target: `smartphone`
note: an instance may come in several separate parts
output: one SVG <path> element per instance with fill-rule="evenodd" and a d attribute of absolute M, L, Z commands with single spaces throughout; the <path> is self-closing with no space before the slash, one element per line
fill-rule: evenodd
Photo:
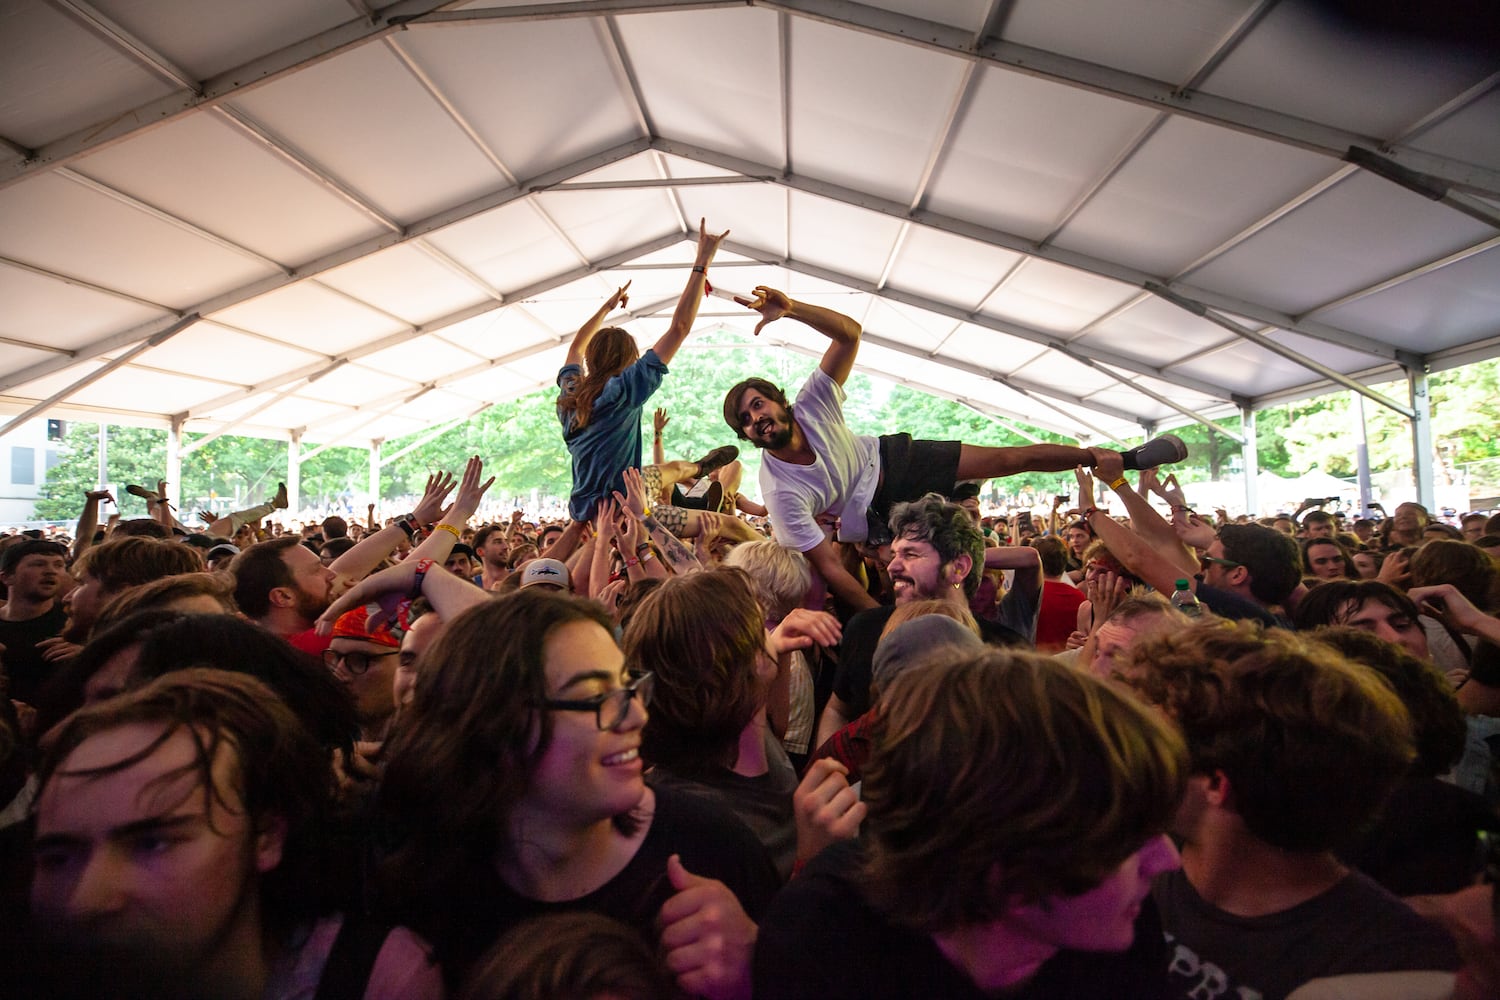
<path fill-rule="evenodd" d="M 1059 504 L 1068 503 L 1071 498 L 1070 494 L 1055 495 L 1055 499 Z"/>
<path fill-rule="evenodd" d="M 1034 530 L 1033 518 L 1030 511 L 1020 511 L 1018 519 L 1018 524 L 1021 530 Z"/>

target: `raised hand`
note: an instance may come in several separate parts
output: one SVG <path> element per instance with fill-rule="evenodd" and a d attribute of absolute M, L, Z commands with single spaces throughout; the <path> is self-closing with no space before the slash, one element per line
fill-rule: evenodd
<path fill-rule="evenodd" d="M 754 334 L 758 335 L 764 326 L 786 315 L 792 308 L 791 300 L 785 293 L 764 285 L 753 288 L 754 299 L 749 299 L 739 296 L 734 297 L 736 302 L 761 314 L 762 318 L 755 327 Z"/>
<path fill-rule="evenodd" d="M 1180 540 L 1196 549 L 1207 549 L 1218 536 L 1214 526 L 1201 516 L 1195 513 L 1188 513 L 1182 506 L 1174 506 L 1172 513 L 1171 522 Z"/>
<path fill-rule="evenodd" d="M 729 234 L 728 230 L 716 235 L 708 233 L 706 229 L 706 219 L 700 218 L 700 228 L 697 246 L 696 266 L 706 266 L 711 263 L 721 242 Z"/>
<path fill-rule="evenodd" d="M 423 526 L 436 523 L 442 515 L 445 500 L 454 487 L 456 481 L 454 476 L 446 471 L 429 475 L 423 495 L 413 510 L 413 515 L 419 524 Z"/>
<path fill-rule="evenodd" d="M 616 522 L 618 511 L 615 500 L 605 498 L 598 501 L 595 523 L 596 545 L 611 545 L 616 537 Z"/>
<path fill-rule="evenodd" d="M 637 519 L 644 518 L 647 510 L 646 501 L 646 494 L 643 477 L 639 469 L 630 468 L 623 471 L 623 480 L 626 487 L 626 493 L 623 497 L 618 491 L 613 491 L 614 498 L 622 510 L 627 511 Z"/>
<path fill-rule="evenodd" d="M 1130 586 L 1127 578 L 1109 571 L 1105 571 L 1087 582 L 1085 588 L 1091 607 L 1094 632 L 1100 627 L 1127 596 Z"/>
<path fill-rule="evenodd" d="M 827 647 L 838 644 L 841 636 L 841 625 L 836 617 L 826 612 L 798 608 L 791 611 L 770 634 L 769 646 L 777 656 L 816 645 Z"/>
<path fill-rule="evenodd" d="M 662 434 L 670 419 L 665 409 L 660 407 L 655 409 L 653 417 L 653 432 L 658 435 Z"/>
<path fill-rule="evenodd" d="M 112 504 L 117 503 L 110 490 L 107 489 L 86 491 L 85 496 L 87 500 L 93 502 L 106 501 Z"/>
<path fill-rule="evenodd" d="M 658 916 L 661 949 L 667 965 L 684 993 L 714 1000 L 748 1000 L 751 996 L 750 962 L 759 930 L 724 882 L 695 875 L 686 870 L 677 854 L 668 858 L 667 875 L 676 893 L 663 904 Z"/>
<path fill-rule="evenodd" d="M 1083 512 L 1096 507 L 1097 502 L 1093 474 L 1081 465 L 1075 468 L 1075 476 L 1078 486 L 1079 505 Z"/>
<path fill-rule="evenodd" d="M 606 305 L 606 309 L 622 308 L 627 307 L 629 298 L 628 290 L 632 281 L 627 281 L 624 285 L 620 286 L 611 296 L 607 301 Z"/>
<path fill-rule="evenodd" d="M 835 841 L 855 838 L 868 809 L 847 781 L 848 768 L 831 758 L 822 758 L 812 763 L 795 791 L 793 798 L 797 837 L 797 860 L 809 860 Z"/>
<path fill-rule="evenodd" d="M 1187 507 L 1185 493 L 1178 481 L 1175 473 L 1171 473 L 1161 481 L 1159 493 L 1172 507 Z"/>
<path fill-rule="evenodd" d="M 441 515 L 441 522 L 461 528 L 472 518 L 481 503 L 483 495 L 495 481 L 494 475 L 482 482 L 479 481 L 483 471 L 483 461 L 477 456 L 472 456 L 467 463 L 452 504 Z"/>

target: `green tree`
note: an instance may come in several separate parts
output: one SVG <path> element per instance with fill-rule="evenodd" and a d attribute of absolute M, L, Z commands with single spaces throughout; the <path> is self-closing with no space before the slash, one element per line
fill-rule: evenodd
<path fill-rule="evenodd" d="M 81 512 L 85 493 L 97 486 L 99 439 L 99 425 L 70 422 L 60 462 L 48 472 L 35 507 L 37 518 L 52 520 L 75 520 Z M 166 432 L 162 430 L 110 425 L 106 434 L 106 454 L 108 481 L 117 487 L 115 493 L 122 517 L 146 517 L 145 501 L 125 493 L 122 487 L 128 483 L 155 485 L 162 476 L 166 457 Z"/>

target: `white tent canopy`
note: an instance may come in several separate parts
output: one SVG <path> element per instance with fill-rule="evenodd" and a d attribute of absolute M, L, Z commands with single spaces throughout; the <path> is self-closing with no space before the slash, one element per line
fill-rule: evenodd
<path fill-rule="evenodd" d="M 1500 354 L 1500 57 L 1350 30 L 1291 0 L 579 0 L 556 3 L 312 0 L 0 0 L 0 411 L 29 417 L 48 412 L 329 444 L 363 444 L 424 430 L 551 383 L 567 336 L 614 286 L 633 279 L 631 313 L 617 318 L 648 342 L 658 335 L 681 287 L 698 217 L 732 231 L 713 280 L 736 290 L 766 283 L 854 315 L 867 329 L 861 368 L 1002 415 L 1086 439 L 1122 439 L 1182 419 L 1216 420 L 1319 391 L 1409 375 L 1411 393 L 1383 401 L 1415 417 L 1418 454 L 1426 429 L 1425 372 Z M 767 331 L 793 350 L 821 352 L 819 337 L 784 323 Z M 735 325 L 730 304 L 710 300 L 703 312 Z"/>

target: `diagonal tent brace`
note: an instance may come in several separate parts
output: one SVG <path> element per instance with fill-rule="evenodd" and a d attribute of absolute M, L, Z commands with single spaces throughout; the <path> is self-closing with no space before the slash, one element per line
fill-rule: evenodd
<path fill-rule="evenodd" d="M 396 460 L 453 430 L 482 413 L 493 405 L 490 401 L 486 401 L 463 415 L 440 422 L 436 427 L 430 428 L 418 438 L 399 450 L 388 455 L 382 455 L 379 461 L 380 466 L 387 465 Z"/>
<path fill-rule="evenodd" d="M 1453 190 L 1451 185 L 1443 180 L 1405 167 L 1388 158 L 1367 149 L 1351 146 L 1346 155 L 1348 161 L 1382 178 L 1429 199 L 1445 205 L 1500 230 L 1500 211 L 1478 198 Z"/>
<path fill-rule="evenodd" d="M 324 376 L 342 367 L 346 362 L 343 358 L 301 383 L 297 384 L 274 395 L 269 399 L 236 418 L 225 423 L 206 435 L 195 440 L 183 447 L 182 454 L 187 455 L 193 453 L 239 426 Z M 186 414 L 177 416 L 178 421 L 186 419 Z"/>
<path fill-rule="evenodd" d="M 26 421 L 60 403 L 119 368 L 127 364 L 136 357 L 171 339 L 198 322 L 200 317 L 195 312 L 180 319 L 171 326 L 140 343 L 49 397 L 31 406 L 0 428 L 0 437 L 6 436 Z"/>
<path fill-rule="evenodd" d="M 1166 301 L 1186 311 L 1203 318 L 1268 351 L 1324 377 L 1335 383 L 1360 394 L 1410 419 L 1414 417 L 1414 410 L 1399 403 L 1359 382 L 1344 375 L 1275 341 L 1262 333 L 1247 328 L 1200 303 L 1158 285 L 1147 287 L 1149 291 Z"/>
<path fill-rule="evenodd" d="M 1117 436 L 1064 411 L 1043 395 L 1027 387 L 1018 386 L 1011 384 L 1011 388 L 1032 400 L 1068 418 L 1076 421 L 1082 426 L 1094 433 L 1100 441 L 1112 441 L 1117 443 L 1124 444 Z M 1145 424 L 1141 426 L 1150 434 Z"/>
<path fill-rule="evenodd" d="M 507 185 L 439 212 L 406 227 L 403 231 L 384 233 L 341 248 L 299 266 L 288 273 L 280 273 L 221 294 L 190 307 L 188 311 L 206 317 L 242 303 L 429 234 L 527 197 L 525 187 L 570 179 L 631 157 L 650 147 L 646 140 L 633 140 L 583 158 L 516 185 Z M 0 378 L 0 393 L 115 350 L 127 347 L 153 335 L 175 318 L 159 319 L 97 340 L 74 350 L 70 355 L 39 362 Z M 493 309 L 495 302 L 481 304 Z"/>
<path fill-rule="evenodd" d="M 359 432 L 400 408 L 424 396 L 436 387 L 428 385 L 417 392 L 409 395 L 377 412 L 307 452 L 302 453 L 301 460 L 305 461 L 312 458 L 354 436 Z M 305 432 L 306 428 L 299 428 L 296 432 L 299 436 Z"/>

